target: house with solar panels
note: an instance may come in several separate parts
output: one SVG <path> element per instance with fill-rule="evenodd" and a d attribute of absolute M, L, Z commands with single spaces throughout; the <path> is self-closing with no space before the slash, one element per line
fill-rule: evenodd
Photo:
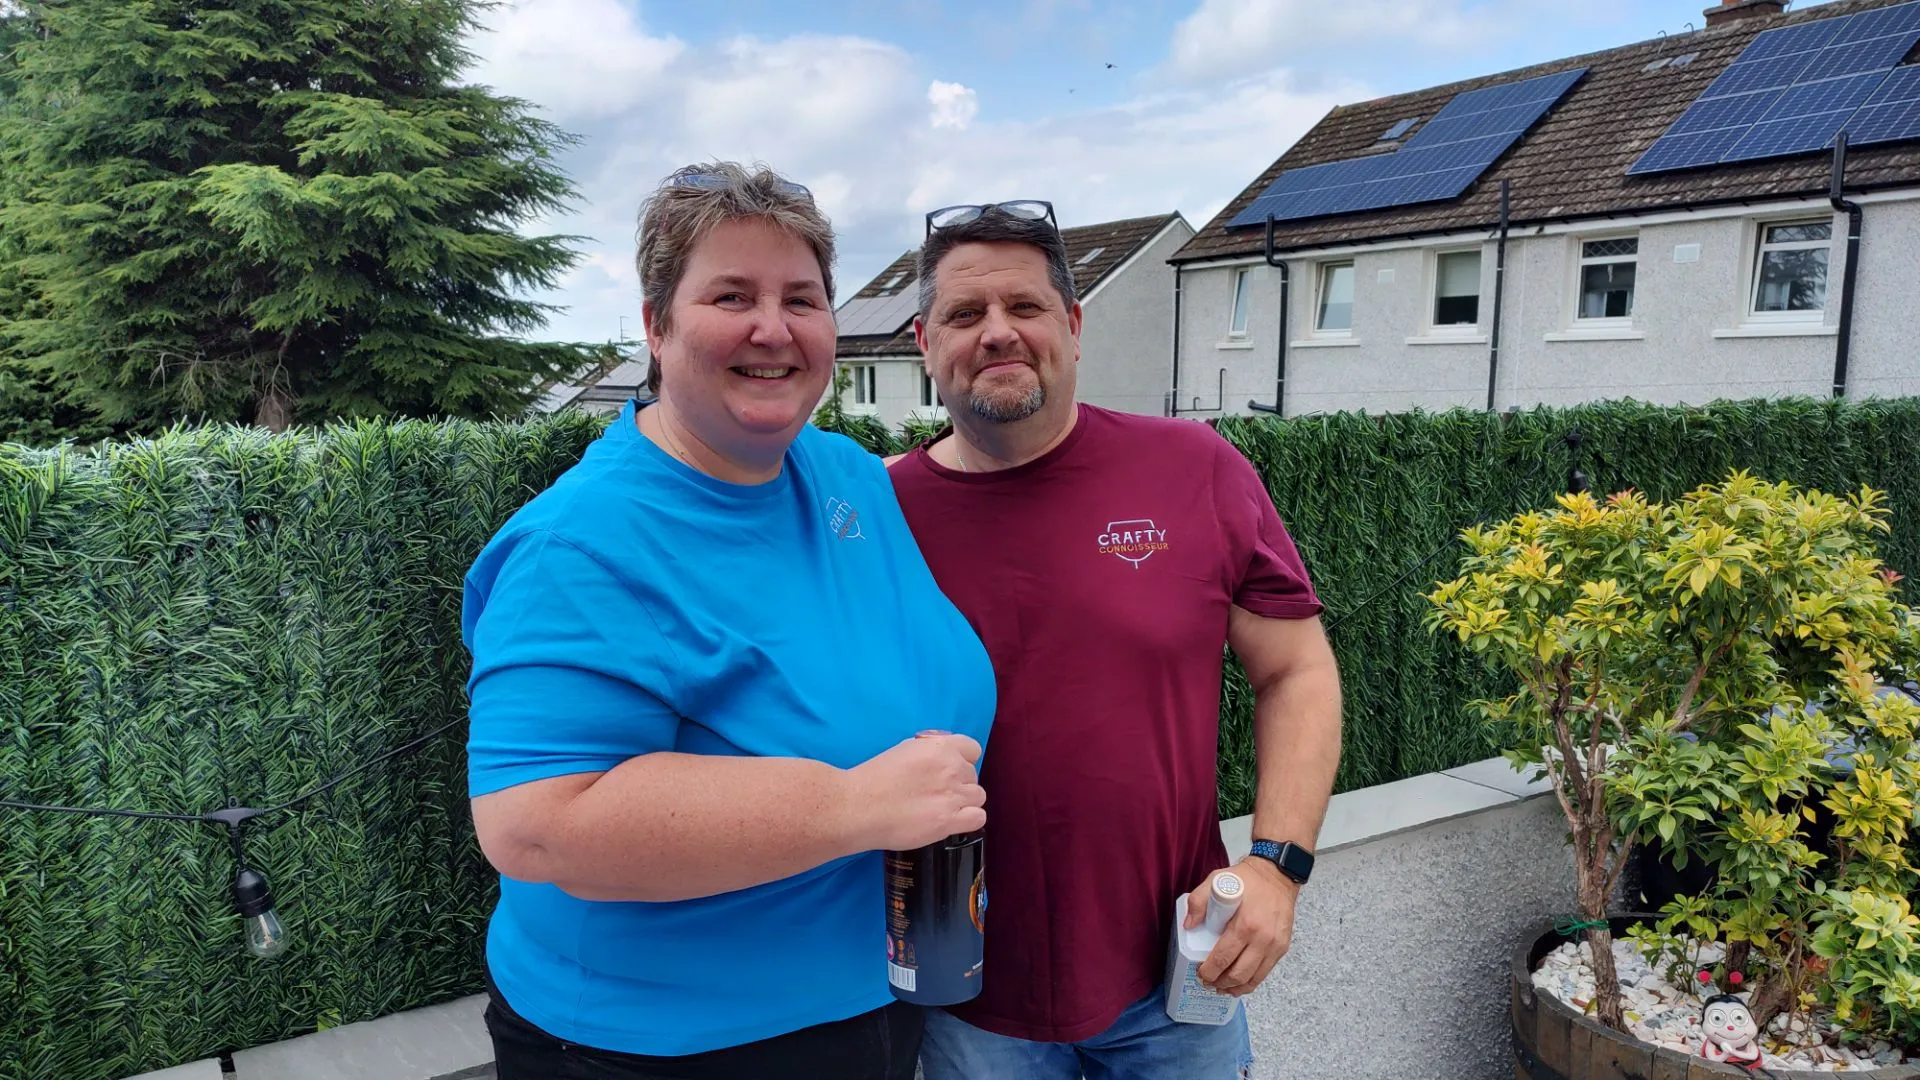
<path fill-rule="evenodd" d="M 1078 381 L 1078 399 L 1120 411 L 1164 416 L 1170 409 L 1169 391 L 1173 384 L 1174 270 L 1169 259 L 1195 236 L 1192 226 L 1178 212 L 1061 230 L 1084 315 Z M 944 410 L 924 369 L 913 331 L 919 292 L 916 249 L 903 254 L 838 308 L 838 361 L 851 373 L 851 385 L 842 395 L 842 407 L 851 413 L 873 415 L 893 428 L 912 418 L 944 419 Z"/>
<path fill-rule="evenodd" d="M 1703 30 L 1333 110 L 1175 254 L 1174 412 L 1179 415 L 1527 407 L 1630 397 L 1659 404 L 1792 395 L 1899 396 L 1920 391 L 1920 0 L 1844 0 L 1788 13 L 1780 0 L 1730 0 L 1708 11 Z"/>

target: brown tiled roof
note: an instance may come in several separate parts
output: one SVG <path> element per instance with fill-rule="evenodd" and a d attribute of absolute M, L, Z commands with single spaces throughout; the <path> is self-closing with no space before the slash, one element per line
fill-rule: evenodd
<path fill-rule="evenodd" d="M 1275 246 L 1292 249 L 1497 226 L 1500 180 L 1511 180 L 1510 220 L 1526 224 L 1822 193 L 1829 189 L 1830 152 L 1629 178 L 1626 170 L 1761 31 L 1891 5 L 1903 0 L 1841 0 L 1802 11 L 1760 17 L 1411 93 L 1336 108 L 1214 217 L 1172 258 L 1175 263 L 1262 252 L 1264 226 L 1225 227 L 1285 170 L 1364 154 L 1399 119 L 1431 116 L 1457 93 L 1585 66 L 1589 73 L 1552 111 L 1458 198 L 1449 202 L 1276 223 Z M 1920 183 L 1920 143 L 1850 148 L 1846 179 L 1849 192 Z M 1647 70 L 1651 63 L 1692 53 L 1697 56 L 1688 64 Z"/>
<path fill-rule="evenodd" d="M 1083 297 L 1142 246 L 1180 215 L 1176 213 L 1122 220 L 1062 230 L 1077 295 Z M 849 299 L 877 298 L 917 288 L 917 248 L 902 254 Z M 910 324 L 895 334 L 839 338 L 837 354 L 838 358 L 881 355 L 918 354 Z M 890 289 L 884 286 L 902 271 L 907 276 Z M 1081 260 L 1097 250 L 1098 254 L 1083 264 Z"/>

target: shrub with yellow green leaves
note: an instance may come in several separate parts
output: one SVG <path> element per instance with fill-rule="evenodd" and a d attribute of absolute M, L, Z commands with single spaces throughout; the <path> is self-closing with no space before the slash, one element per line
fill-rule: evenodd
<path fill-rule="evenodd" d="M 1628 491 L 1600 501 L 1586 493 L 1562 496 L 1556 508 L 1466 531 L 1461 575 L 1430 592 L 1428 624 L 1517 676 L 1517 693 L 1475 705 L 1519 748 L 1508 755 L 1547 777 L 1569 824 L 1581 918 L 1590 925 L 1599 1019 L 1625 1030 L 1606 917 L 1619 875 L 1634 845 L 1652 844 L 1679 867 L 1703 859 L 1715 873 L 1707 891 L 1669 904 L 1655 923 L 1631 932 L 1650 952 L 1673 948 L 1683 937 L 1727 945 L 1721 976 L 1741 971 L 1757 1021 L 1823 1004 L 1856 1031 L 1897 1031 L 1920 1013 L 1920 925 L 1906 900 L 1917 879 L 1907 843 L 1920 771 L 1914 746 L 1920 705 L 1884 685 L 1913 675 L 1920 622 L 1896 597 L 1897 577 L 1875 555 L 1888 516 L 1876 491 L 1841 498 L 1737 473 L 1665 504 Z"/>

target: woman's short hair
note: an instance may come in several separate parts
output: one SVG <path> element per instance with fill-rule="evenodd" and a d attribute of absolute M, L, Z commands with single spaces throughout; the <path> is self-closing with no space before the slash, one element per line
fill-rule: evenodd
<path fill-rule="evenodd" d="M 818 261 L 830 306 L 833 298 L 834 237 L 831 224 L 816 206 L 810 192 L 764 166 L 745 167 L 733 162 L 709 162 L 685 166 L 671 174 L 641 206 L 636 264 L 643 297 L 661 330 L 671 329 L 671 302 L 693 251 L 718 225 L 737 220 L 765 221 L 810 246 Z M 660 383 L 658 355 L 650 355 L 646 388 L 657 396 Z"/>

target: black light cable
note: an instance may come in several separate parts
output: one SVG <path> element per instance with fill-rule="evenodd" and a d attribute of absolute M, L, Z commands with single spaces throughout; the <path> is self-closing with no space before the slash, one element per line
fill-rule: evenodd
<path fill-rule="evenodd" d="M 71 807 L 0 799 L 0 809 L 156 821 L 206 823 L 224 828 L 237 868 L 231 891 L 236 911 L 243 920 L 249 954 L 268 960 L 284 954 L 290 939 L 276 911 L 266 875 L 250 864 L 245 853 L 245 829 L 256 820 L 286 814 L 378 765 L 415 750 L 465 722 L 465 717 L 449 722 L 346 771 L 289 800 L 263 809 L 235 805 L 199 815 L 104 808 Z M 269 828 L 279 822 L 269 822 L 260 827 Z"/>

